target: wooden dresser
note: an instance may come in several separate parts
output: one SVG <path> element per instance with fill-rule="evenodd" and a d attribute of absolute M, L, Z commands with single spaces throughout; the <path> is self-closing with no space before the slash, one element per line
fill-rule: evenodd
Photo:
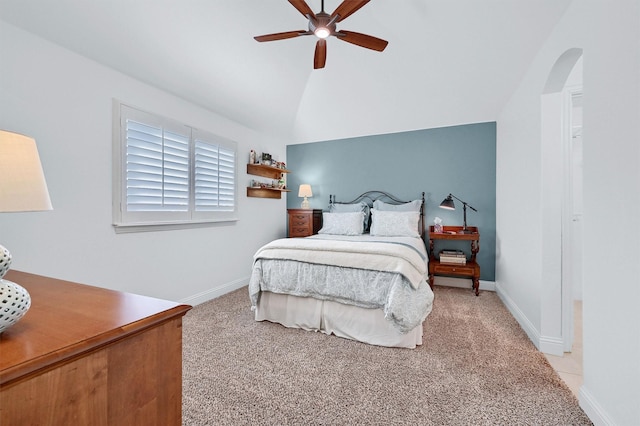
<path fill-rule="evenodd" d="M 182 317 L 191 307 L 173 302 L 74 283 L 16 271 L 9 271 L 5 278 L 21 285 L 29 291 L 32 301 L 31 308 L 21 320 L 0 335 L 0 425 L 182 425 Z"/>
<path fill-rule="evenodd" d="M 304 237 L 316 234 L 322 227 L 322 209 L 288 209 L 288 237 Z"/>

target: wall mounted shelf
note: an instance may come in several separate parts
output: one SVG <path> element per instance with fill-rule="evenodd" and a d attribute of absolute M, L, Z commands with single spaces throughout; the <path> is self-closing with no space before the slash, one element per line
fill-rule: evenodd
<path fill-rule="evenodd" d="M 285 173 L 291 172 L 288 170 L 260 164 L 247 164 L 247 173 L 253 175 L 265 177 L 273 179 L 279 179 Z"/>
<path fill-rule="evenodd" d="M 265 188 L 259 187 L 261 188 L 255 187 L 247 187 L 247 197 L 269 198 L 280 199 L 282 192 L 290 192 L 290 190 L 285 189 L 271 188 L 267 187 Z"/>
<path fill-rule="evenodd" d="M 269 178 L 275 180 L 281 178 L 283 174 L 291 172 L 285 169 L 259 164 L 247 164 L 247 174 Z M 291 190 L 268 187 L 247 187 L 247 196 L 250 197 L 267 198 L 280 199 L 282 192 L 289 192 Z"/>

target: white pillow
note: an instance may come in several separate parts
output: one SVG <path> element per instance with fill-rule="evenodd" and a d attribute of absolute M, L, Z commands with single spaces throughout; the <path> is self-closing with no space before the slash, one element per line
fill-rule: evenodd
<path fill-rule="evenodd" d="M 373 204 L 373 208 L 380 211 L 415 211 L 419 212 L 421 208 L 422 204 L 422 200 L 418 199 L 407 203 L 401 204 L 394 204 L 386 203 L 380 200 L 376 200 Z"/>
<path fill-rule="evenodd" d="M 418 226 L 420 213 L 415 211 L 383 211 L 372 209 L 372 223 L 370 233 L 373 236 L 396 236 L 419 237 Z"/>
<path fill-rule="evenodd" d="M 353 212 L 357 212 L 362 211 L 364 214 L 364 230 L 368 229 L 370 212 L 370 208 L 368 204 L 361 201 L 362 202 L 352 204 L 332 203 L 329 207 L 329 212 L 334 213 Z"/>
<path fill-rule="evenodd" d="M 357 212 L 351 212 L 337 213 L 323 212 L 323 226 L 318 233 L 321 234 L 344 235 L 359 235 L 363 233 L 364 229 L 364 212 L 361 211 Z"/>

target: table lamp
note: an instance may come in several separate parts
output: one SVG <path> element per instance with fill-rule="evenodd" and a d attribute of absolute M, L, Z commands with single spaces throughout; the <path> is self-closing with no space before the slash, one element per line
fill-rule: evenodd
<path fill-rule="evenodd" d="M 477 210 L 473 207 L 464 201 L 455 196 L 454 197 L 451 193 L 441 202 L 440 207 L 441 208 L 449 210 L 455 210 L 455 206 L 453 198 L 463 203 L 463 228 L 461 233 L 468 234 L 473 232 L 468 230 L 467 225 L 467 221 L 466 217 L 467 207 L 477 212 Z"/>
<path fill-rule="evenodd" d="M 0 129 L 0 212 L 19 212 L 51 210 L 52 208 L 44 175 L 36 146 L 35 140 L 26 136 L 6 131 Z M 0 333 L 14 324 L 26 313 L 31 304 L 31 298 L 26 289 L 19 285 L 3 278 L 10 267 L 12 259 L 11 253 L 4 247 L 0 245 L 0 300 Z"/>
<path fill-rule="evenodd" d="M 313 195 L 311 187 L 309 184 L 301 184 L 299 187 L 299 191 L 298 196 L 300 197 L 304 197 L 304 199 L 301 204 L 301 208 L 304 209 L 309 209 L 310 207 L 309 201 L 308 201 L 307 197 L 312 197 Z"/>

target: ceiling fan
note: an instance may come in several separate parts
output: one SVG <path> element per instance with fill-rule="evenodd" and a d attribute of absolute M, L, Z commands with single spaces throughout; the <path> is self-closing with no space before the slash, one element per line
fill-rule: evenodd
<path fill-rule="evenodd" d="M 324 0 L 322 0 L 320 13 L 315 14 L 304 0 L 288 0 L 298 11 L 308 19 L 308 30 L 291 31 L 264 35 L 253 37 L 259 42 L 273 41 L 309 35 L 315 35 L 318 39 L 315 50 L 314 61 L 314 69 L 324 68 L 326 61 L 326 39 L 330 36 L 334 36 L 340 40 L 366 48 L 378 51 L 383 51 L 389 42 L 369 35 L 349 31 L 341 30 L 337 30 L 336 24 L 342 21 L 368 3 L 371 0 L 344 0 L 331 15 L 327 14 L 324 10 Z"/>

